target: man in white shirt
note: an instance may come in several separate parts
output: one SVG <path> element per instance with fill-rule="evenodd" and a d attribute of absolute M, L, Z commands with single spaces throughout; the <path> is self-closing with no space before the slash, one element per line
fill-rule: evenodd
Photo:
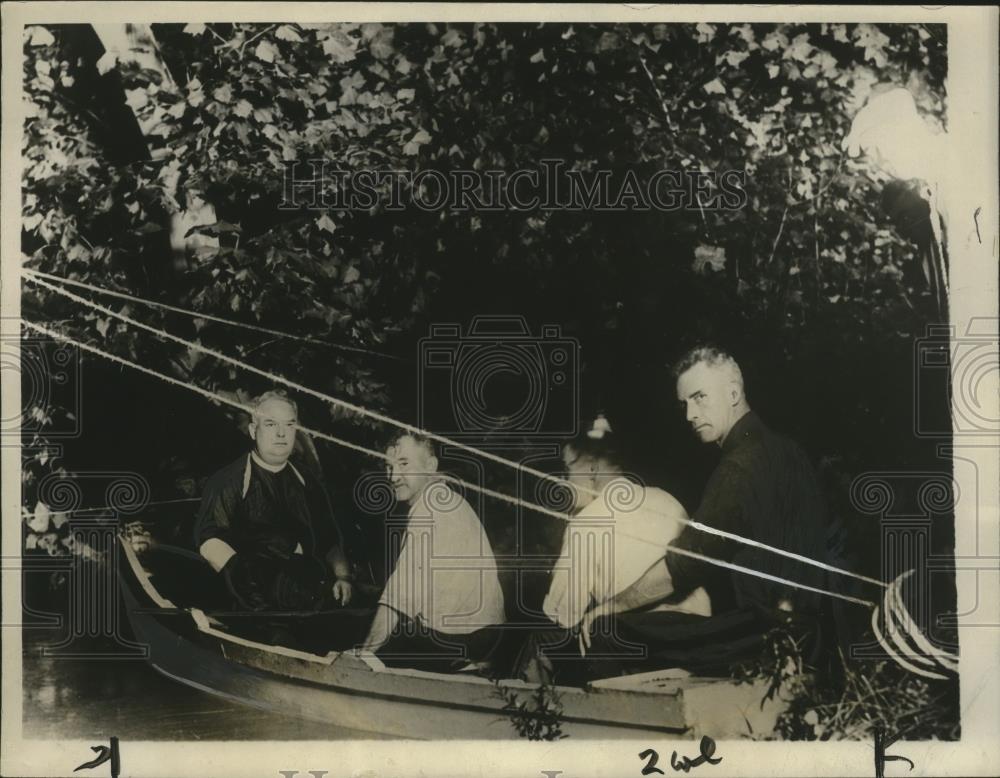
<path fill-rule="evenodd" d="M 409 512 L 396 566 L 383 591 L 370 631 L 360 648 L 386 658 L 395 653 L 434 655 L 447 660 L 465 656 L 475 660 L 496 637 L 484 628 L 504 623 L 504 604 L 493 549 L 474 510 L 462 496 L 453 491 L 438 471 L 439 464 L 431 440 L 415 434 L 402 434 L 386 448 L 388 477 L 398 500 L 409 504 Z"/>
<path fill-rule="evenodd" d="M 606 419 L 600 415 L 589 431 L 563 447 L 563 461 L 574 513 L 566 529 L 561 554 L 554 566 L 550 587 L 541 609 L 554 624 L 540 624 L 520 647 L 511 667 L 511 675 L 533 681 L 551 680 L 557 671 L 561 683 L 582 682 L 601 675 L 603 657 L 580 656 L 577 638 L 580 625 L 590 609 L 601 606 L 637 581 L 663 554 L 663 547 L 680 534 L 687 516 L 679 502 L 663 490 L 638 484 L 624 476 L 623 458 Z M 704 589 L 699 588 L 679 596 L 665 598 L 651 609 L 675 612 L 680 619 L 701 619 L 711 614 L 710 598 Z M 606 643 L 624 656 L 641 657 L 644 647 L 608 634 Z"/>
<path fill-rule="evenodd" d="M 662 548 L 680 533 L 687 515 L 681 504 L 664 490 L 641 485 L 624 477 L 621 464 L 608 447 L 565 445 L 563 457 L 577 512 L 567 527 L 560 556 L 554 567 L 549 591 L 543 603 L 543 612 L 563 628 L 575 628 L 590 607 L 607 601 L 639 579 L 662 555 Z M 707 617 L 711 612 L 708 594 L 699 587 L 681 601 L 661 604 L 656 609 L 684 611 Z M 603 434 L 590 440 L 603 440 Z"/>

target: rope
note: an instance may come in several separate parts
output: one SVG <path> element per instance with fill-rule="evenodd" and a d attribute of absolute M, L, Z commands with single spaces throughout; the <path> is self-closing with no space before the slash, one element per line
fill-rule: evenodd
<path fill-rule="evenodd" d="M 132 325 L 189 348 L 214 357 L 226 363 L 246 370 L 335 406 L 395 427 L 410 433 L 417 434 L 544 480 L 563 485 L 564 481 L 550 474 L 443 436 L 399 421 L 380 413 L 318 391 L 291 380 L 250 365 L 216 350 L 185 339 L 138 321 L 31 275 L 36 271 L 27 270 L 26 280 L 40 285 L 68 298 Z M 888 584 L 873 578 L 850 571 L 783 549 L 778 548 L 685 518 L 680 518 L 681 523 L 691 526 L 695 529 L 804 563 L 834 573 L 850 577 L 884 588 Z M 575 487 L 595 496 L 599 496 L 601 492 L 585 487 Z"/>
<path fill-rule="evenodd" d="M 24 319 L 22 323 L 32 329 L 49 336 L 71 344 L 86 351 L 102 356 L 108 360 L 160 379 L 170 384 L 193 391 L 212 400 L 238 409 L 249 414 L 252 413 L 252 407 L 212 392 L 196 385 L 187 383 L 180 380 L 109 353 L 88 344 L 76 340 L 31 321 Z M 374 452 L 345 440 L 301 426 L 297 428 L 305 433 L 362 453 L 373 453 L 382 458 L 387 458 L 382 453 Z"/>
<path fill-rule="evenodd" d="M 192 498 L 181 498 L 146 502 L 141 506 L 130 512 L 136 512 L 145 508 L 155 506 L 199 501 L 201 498 L 194 497 Z M 121 510 L 116 506 L 105 506 L 101 507 L 79 508 L 66 511 L 50 511 L 50 513 L 66 513 L 73 514 L 110 511 Z M 38 513 L 21 513 L 22 518 L 34 518 Z"/>
<path fill-rule="evenodd" d="M 946 676 L 916 666 L 906 660 L 891 646 L 882 633 L 879 627 L 878 621 L 881 610 L 877 606 L 872 613 L 871 626 L 876 639 L 889 656 L 902 667 L 912 673 L 921 676 L 939 680 L 946 680 Z"/>
<path fill-rule="evenodd" d="M 947 680 L 947 676 L 928 668 L 936 665 L 955 675 L 959 672 L 958 657 L 934 646 L 915 628 L 913 621 L 902 600 L 901 587 L 904 580 L 915 572 L 911 570 L 903 573 L 890 583 L 880 606 L 872 612 L 871 627 L 877 641 L 888 656 L 909 672 L 936 680 Z M 885 623 L 885 633 L 880 626 L 880 617 Z M 907 642 L 907 637 L 916 644 L 916 649 Z"/>
<path fill-rule="evenodd" d="M 185 382 L 87 344 L 28 320 L 22 320 L 23 324 L 36 331 L 71 344 L 86 351 L 102 356 L 110 361 L 158 378 L 172 384 L 195 392 L 212 400 L 235 407 L 246 412 L 251 410 L 248 406 L 203 388 Z M 667 552 L 689 557 L 729 569 L 808 591 L 824 594 L 850 602 L 874 608 L 876 603 L 835 592 L 828 591 L 726 562 L 684 549 L 668 546 Z M 571 522 L 572 516 L 450 476 L 442 475 L 443 479 L 521 507 L 549 515 L 565 522 Z M 388 456 L 381 452 L 358 445 L 306 427 L 298 427 L 302 432 L 382 460 L 388 460 Z"/>
<path fill-rule="evenodd" d="M 893 612 L 898 618 L 902 613 L 906 617 L 902 622 L 906 633 L 914 642 L 917 648 L 922 654 L 911 654 L 915 656 L 931 656 L 939 665 L 952 672 L 958 673 L 958 657 L 942 649 L 933 646 L 918 629 L 913 629 L 914 621 L 909 615 L 902 598 L 901 590 L 903 582 L 913 574 L 915 570 L 909 570 L 900 575 L 890 585 L 885 597 L 893 606 Z"/>
<path fill-rule="evenodd" d="M 166 310 L 178 314 L 274 336 L 351 352 L 360 353 L 392 360 L 401 360 L 396 356 L 362 348 L 333 343 L 306 336 L 297 335 L 269 328 L 198 312 L 108 289 L 29 268 L 22 268 L 23 273 L 60 282 L 61 283 L 146 306 Z"/>

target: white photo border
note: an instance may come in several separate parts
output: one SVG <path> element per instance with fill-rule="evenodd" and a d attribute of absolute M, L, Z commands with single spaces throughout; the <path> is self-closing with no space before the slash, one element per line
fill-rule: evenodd
<path fill-rule="evenodd" d="M 20 309 L 20 237 L 22 38 L 25 25 L 49 23 L 247 21 L 483 21 L 776 22 L 786 21 L 948 23 L 948 115 L 952 172 L 961 183 L 951 209 L 951 324 L 960 336 L 975 318 L 998 318 L 997 257 L 998 246 L 997 137 L 998 12 L 991 7 L 827 6 L 655 6 L 651 5 L 347 3 L 33 3 L 3 4 L 2 135 L 2 336 L 18 338 Z M 679 742 L 620 741 L 504 742 L 448 741 L 446 750 L 434 741 L 339 741 L 333 742 L 129 742 L 122 744 L 124 776 L 237 776 L 277 778 L 280 770 L 324 770 L 333 778 L 415 775 L 438 776 L 541 776 L 547 771 L 563 778 L 618 778 L 641 773 L 638 752 L 650 746 L 668 754 Z M 915 762 L 912 774 L 899 762 L 887 765 L 886 775 L 992 775 L 1000 773 L 1000 629 L 971 629 L 960 620 L 961 741 L 897 743 L 891 750 Z M 714 776 L 874 775 L 872 742 L 721 742 L 717 751 L 725 761 L 700 770 Z M 21 636 L 18 628 L 3 629 L 1 774 L 29 776 L 69 775 L 74 767 L 91 756 L 90 741 L 24 740 L 22 728 Z M 975 462 L 976 467 L 955 469 L 958 494 L 979 495 L 979 505 L 956 504 L 956 554 L 1000 558 L 1000 441 L 979 438 L 968 446 L 956 435 L 955 455 Z M 2 449 L 2 556 L 7 561 L 20 559 L 19 448 L 5 445 Z M 1000 565 L 979 575 L 979 605 L 1000 612 Z M 2 594 L 3 614 L 20 613 L 20 574 L 4 562 Z M 20 381 L 3 371 L 2 418 L 12 418 L 20 409 Z M 968 576 L 957 576 L 959 602 L 969 602 Z M 996 385 L 983 395 L 1000 403 Z M 990 419 L 1000 416 L 996 407 L 984 410 Z"/>

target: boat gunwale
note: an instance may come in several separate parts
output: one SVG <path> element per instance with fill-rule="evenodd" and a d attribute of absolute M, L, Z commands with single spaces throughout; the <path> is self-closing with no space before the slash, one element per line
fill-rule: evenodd
<path fill-rule="evenodd" d="M 120 536 L 120 543 L 132 574 L 144 593 L 156 607 L 133 608 L 132 613 L 149 617 L 187 615 L 199 634 L 212 638 L 225 660 L 233 662 L 249 672 L 279 679 L 283 682 L 354 696 L 377 698 L 386 701 L 433 707 L 447 706 L 454 709 L 499 716 L 501 722 L 505 716 L 499 707 L 363 688 L 328 679 L 312 678 L 287 670 L 334 667 L 344 657 L 339 670 L 350 675 L 369 673 L 371 678 L 407 678 L 440 684 L 447 688 L 496 686 L 513 690 L 534 691 L 539 685 L 518 679 L 499 679 L 495 681 L 475 675 L 462 675 L 407 668 L 386 667 L 374 655 L 369 658 L 350 651 L 331 651 L 324 655 L 259 642 L 216 629 L 211 624 L 212 617 L 199 608 L 180 608 L 161 594 L 142 565 L 138 555 L 126 538 Z M 558 696 L 580 701 L 589 698 L 611 696 L 631 696 L 637 701 L 657 697 L 677 700 L 688 686 L 701 685 L 702 679 L 677 679 L 676 685 L 669 690 L 605 689 L 598 687 L 552 686 Z M 584 725 L 676 735 L 689 731 L 689 727 L 589 717 L 563 712 L 562 721 Z M 286 669 L 262 666 L 268 657 L 289 661 L 293 666 Z M 152 662 L 158 671 L 177 680 L 185 680 Z M 158 547 L 164 550 L 187 551 L 165 544 Z M 247 658 L 237 658 L 231 654 L 247 651 Z M 382 666 L 374 666 L 371 659 Z"/>

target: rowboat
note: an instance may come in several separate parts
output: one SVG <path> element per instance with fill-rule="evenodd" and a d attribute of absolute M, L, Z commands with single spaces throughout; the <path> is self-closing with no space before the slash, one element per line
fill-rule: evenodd
<path fill-rule="evenodd" d="M 411 739 L 515 739 L 519 736 L 516 716 L 504 707 L 512 701 L 533 704 L 539 686 L 518 680 L 493 681 L 476 675 L 387 667 L 375 657 L 347 650 L 316 653 L 251 640 L 234 632 L 208 609 L 191 605 L 191 593 L 217 586 L 217 577 L 198 555 L 182 548 L 163 544 L 139 550 L 123 535 L 118 544 L 118 574 L 125 610 L 136 640 L 147 647 L 149 663 L 160 673 L 183 684 L 249 706 L 300 719 L 327 722 L 338 727 Z M 693 678 L 668 670 L 596 681 L 583 688 L 559 686 L 546 690 L 561 708 L 560 727 L 565 737 L 597 739 L 660 739 L 733 738 L 772 731 L 782 706 L 776 699 L 762 705 L 766 685 Z"/>

